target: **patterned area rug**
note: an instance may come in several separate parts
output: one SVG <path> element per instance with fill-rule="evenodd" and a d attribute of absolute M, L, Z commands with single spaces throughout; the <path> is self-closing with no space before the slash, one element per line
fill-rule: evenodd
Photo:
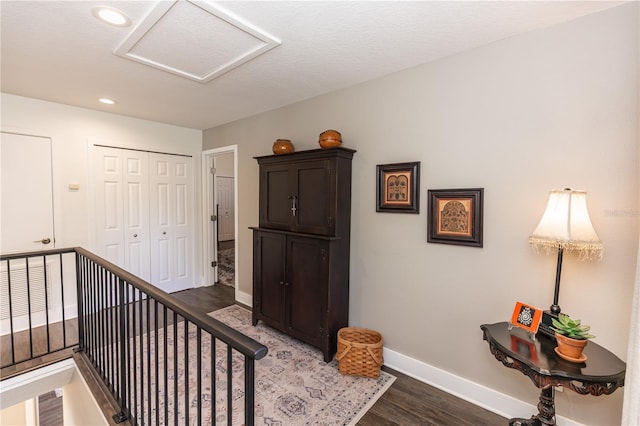
<path fill-rule="evenodd" d="M 226 286 L 235 287 L 235 275 L 234 271 L 235 253 L 234 247 L 229 249 L 221 250 L 218 251 L 218 283 Z"/>
<path fill-rule="evenodd" d="M 256 362 L 256 396 L 255 425 L 354 425 L 391 385 L 396 378 L 382 370 L 378 379 L 340 375 L 336 360 L 325 364 L 320 350 L 282 334 L 260 323 L 255 327 L 251 325 L 251 312 L 235 305 L 208 314 L 233 328 L 266 345 L 269 351 L 266 357 Z M 217 421 L 226 421 L 226 416 L 218 416 Z"/>
<path fill-rule="evenodd" d="M 130 383 L 136 390 L 131 415 L 142 425 L 194 425 L 199 423 L 197 409 L 201 405 L 200 423 L 204 425 L 227 425 L 228 415 L 233 426 L 244 425 L 244 356 L 232 350 L 232 413 L 227 412 L 227 346 L 217 340 L 215 346 L 215 359 L 211 358 L 212 348 L 210 336 L 206 333 L 201 336 L 201 346 L 198 346 L 198 334 L 195 326 L 190 324 L 186 338 L 184 323 L 180 323 L 176 328 L 172 325 L 131 338 L 133 348 L 129 362 L 133 372 Z M 321 351 L 274 330 L 260 323 L 255 327 L 251 325 L 251 311 L 236 305 L 207 314 L 269 347 L 267 356 L 255 362 L 255 424 L 274 426 L 320 425 L 354 425 L 391 385 L 396 378 L 382 370 L 378 379 L 340 375 L 336 360 L 325 364 Z M 105 351 L 98 349 L 96 355 L 100 359 L 109 359 L 110 347 L 104 347 Z M 165 339 L 170 350 L 165 353 L 154 348 L 163 348 Z M 188 364 L 183 361 L 188 350 Z"/>

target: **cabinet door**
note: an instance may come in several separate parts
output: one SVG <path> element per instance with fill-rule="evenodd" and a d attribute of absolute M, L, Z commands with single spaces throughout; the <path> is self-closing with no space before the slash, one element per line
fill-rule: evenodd
<path fill-rule="evenodd" d="M 259 219 L 260 227 L 285 230 L 290 229 L 292 222 L 292 218 L 293 194 L 290 181 L 290 164 L 279 164 L 275 165 L 265 165 L 260 168 L 260 192 L 259 197 L 260 207 L 260 215 Z"/>
<path fill-rule="evenodd" d="M 335 186 L 335 173 L 334 162 L 326 160 L 319 160 L 269 165 L 262 165 L 260 173 L 261 180 L 260 189 L 260 227 L 275 229 L 290 230 L 295 232 L 325 235 L 333 235 L 335 227 L 335 220 L 334 213 L 336 207 Z"/>
<path fill-rule="evenodd" d="M 333 227 L 336 219 L 332 213 L 335 209 L 335 172 L 332 161 L 322 160 L 298 163 L 292 170 L 292 193 L 295 197 L 295 213 L 292 218 L 294 231 L 298 232 L 325 235 L 333 235 Z"/>
<path fill-rule="evenodd" d="M 254 232 L 254 287 L 253 291 L 254 321 L 258 319 L 279 330 L 285 331 L 285 283 L 286 237 L 280 234 L 260 232 Z"/>
<path fill-rule="evenodd" d="M 328 263 L 327 242 L 323 240 L 293 236 L 287 236 L 287 266 L 286 270 L 287 312 L 287 333 L 315 346 L 320 347 L 324 320 L 322 307 L 326 306 L 327 289 L 327 267 Z"/>

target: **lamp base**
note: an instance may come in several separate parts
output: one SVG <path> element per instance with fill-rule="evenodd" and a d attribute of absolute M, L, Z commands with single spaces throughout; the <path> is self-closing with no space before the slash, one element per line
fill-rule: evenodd
<path fill-rule="evenodd" d="M 558 314 L 553 312 L 550 310 L 545 310 L 542 314 L 542 318 L 537 332 L 555 338 L 555 331 L 551 328 L 552 324 L 552 319 L 558 319 Z"/>

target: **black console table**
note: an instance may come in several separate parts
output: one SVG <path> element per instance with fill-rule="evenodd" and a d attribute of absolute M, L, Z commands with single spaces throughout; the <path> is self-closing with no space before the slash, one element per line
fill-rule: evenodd
<path fill-rule="evenodd" d="M 528 419 L 513 418 L 508 423 L 513 426 L 526 425 L 555 425 L 554 386 L 563 386 L 581 394 L 590 394 L 595 396 L 612 394 L 618 387 L 624 386 L 626 364 L 612 353 L 592 341 L 588 343 L 584 351 L 588 359 L 583 363 L 573 363 L 562 359 L 555 352 L 556 343 L 554 339 L 539 333 L 534 340 L 530 334 L 518 327 L 513 327 L 510 331 L 508 322 L 481 325 L 485 340 L 489 343 L 490 351 L 504 366 L 518 370 L 530 378 L 541 391 L 538 406 L 539 413 Z"/>

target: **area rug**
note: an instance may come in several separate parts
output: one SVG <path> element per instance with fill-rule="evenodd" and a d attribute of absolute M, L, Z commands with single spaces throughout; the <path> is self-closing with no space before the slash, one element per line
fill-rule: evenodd
<path fill-rule="evenodd" d="M 251 325 L 251 311 L 235 305 L 208 314 L 268 347 L 268 355 L 255 363 L 256 381 L 256 396 L 255 425 L 354 425 L 391 385 L 394 381 L 395 377 L 383 371 L 377 379 L 341 375 L 335 360 L 325 364 L 320 350 L 285 335 L 260 323 L 255 327 Z"/>
<path fill-rule="evenodd" d="M 210 336 L 202 332 L 200 346 L 196 327 L 192 323 L 187 331 L 181 322 L 176 329 L 171 325 L 130 338 L 130 359 L 131 375 L 129 383 L 136 390 L 134 400 L 130 401 L 134 423 L 142 425 L 227 425 L 229 416 L 233 426 L 244 425 L 244 355 L 232 350 L 232 412 L 228 413 L 227 384 L 227 345 L 219 341 L 215 341 L 215 357 L 212 361 L 212 346 Z M 256 327 L 251 325 L 251 311 L 234 305 L 207 314 L 268 347 L 268 355 L 255 363 L 255 424 L 273 426 L 324 425 L 354 425 L 393 383 L 396 378 L 382 370 L 378 379 L 340 375 L 336 359 L 325 364 L 321 351 L 259 323 Z M 112 348 L 107 347 L 94 353 L 98 359 L 109 359 Z M 169 350 L 163 351 L 165 339 Z M 197 405 L 202 406 L 199 419 Z M 188 364 L 184 356 L 188 350 Z"/>
<path fill-rule="evenodd" d="M 218 253 L 218 283 L 222 284 L 222 285 L 234 287 L 235 285 L 235 273 L 234 269 L 235 257 L 235 251 L 234 247 L 229 249 L 219 250 Z"/>

